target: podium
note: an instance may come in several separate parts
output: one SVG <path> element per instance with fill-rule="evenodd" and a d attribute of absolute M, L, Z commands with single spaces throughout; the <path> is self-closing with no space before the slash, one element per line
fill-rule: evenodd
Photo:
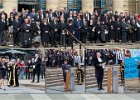
<path fill-rule="evenodd" d="M 70 90 L 73 91 L 75 90 L 75 70 L 71 68 L 70 71 Z"/>
<path fill-rule="evenodd" d="M 70 85 L 69 87 L 70 81 L 70 72 L 69 69 L 66 73 L 66 91 L 67 93 L 70 89 Z"/>
<path fill-rule="evenodd" d="M 119 66 L 113 66 L 112 69 L 112 92 L 114 93 L 118 93 L 119 91 Z"/>
<path fill-rule="evenodd" d="M 70 91 L 74 91 L 75 89 L 75 70 L 71 68 L 70 67 L 70 71 L 69 69 L 66 73 L 66 92 Z"/>
<path fill-rule="evenodd" d="M 112 93 L 110 92 L 114 93 L 118 93 L 119 91 L 119 66 L 115 65 L 108 65 L 107 78 L 107 93 Z"/>

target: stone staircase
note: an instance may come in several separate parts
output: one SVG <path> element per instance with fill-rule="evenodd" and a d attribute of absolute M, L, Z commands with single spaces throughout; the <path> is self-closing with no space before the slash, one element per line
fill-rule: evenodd
<path fill-rule="evenodd" d="M 97 88 L 97 84 L 95 76 L 95 70 L 93 66 L 87 66 L 86 69 L 86 79 L 85 84 L 86 84 L 85 88 L 88 89 L 93 88 Z M 107 71 L 104 71 L 104 75 L 103 86 L 107 86 Z M 121 77 L 119 73 L 119 85 L 121 86 L 122 85 L 121 82 Z"/>
<path fill-rule="evenodd" d="M 59 86 L 60 86 L 64 85 L 63 78 L 62 69 L 60 68 L 47 68 L 46 71 L 46 87 Z M 86 74 L 85 78 L 86 76 L 85 85 L 86 85 L 85 88 L 88 89 L 93 88 L 97 88 L 97 85 L 95 75 L 95 71 L 93 66 L 87 66 L 86 69 Z M 107 71 L 105 71 L 104 75 L 104 79 L 103 86 L 107 86 Z M 75 83 L 77 83 L 77 77 L 75 73 Z M 119 79 L 119 83 L 120 87 L 122 85 L 121 83 L 121 79 Z M 75 67 L 74 69 L 76 70 Z M 120 78 L 120 75 L 119 76 Z"/>
<path fill-rule="evenodd" d="M 47 68 L 46 71 L 46 87 L 59 86 L 63 86 L 64 84 L 63 80 L 63 76 L 62 69 L 60 68 Z M 77 83 L 77 77 L 75 73 L 75 83 Z M 73 68 L 75 71 L 76 73 L 76 68 Z"/>

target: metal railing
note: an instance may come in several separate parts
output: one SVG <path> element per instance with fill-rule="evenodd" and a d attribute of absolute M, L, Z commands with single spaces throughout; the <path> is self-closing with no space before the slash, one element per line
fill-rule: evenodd
<path fill-rule="evenodd" d="M 69 30 L 65 29 L 65 31 L 67 31 L 73 38 L 77 43 L 79 43 L 80 46 L 79 49 L 82 49 L 82 46 L 85 50 L 86 49 L 85 45 L 72 34 Z M 65 46 L 65 48 L 66 48 L 66 47 Z M 73 47 L 72 48 L 73 50 Z"/>

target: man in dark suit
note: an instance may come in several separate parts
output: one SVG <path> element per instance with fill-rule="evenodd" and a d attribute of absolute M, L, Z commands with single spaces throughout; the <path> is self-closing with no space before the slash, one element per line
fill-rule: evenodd
<path fill-rule="evenodd" d="M 8 29 L 7 21 L 5 15 L 3 14 L 1 15 L 0 26 L 0 44 L 3 46 L 5 46 L 7 41 L 6 40 L 6 32 Z"/>
<path fill-rule="evenodd" d="M 74 27 L 75 35 L 78 40 L 82 40 L 81 39 L 80 36 L 81 38 L 80 31 L 80 30 L 82 26 L 82 21 L 79 15 L 78 14 L 77 18 L 74 19 Z"/>
<path fill-rule="evenodd" d="M 35 19 L 36 17 L 35 9 L 33 8 L 31 13 L 28 15 L 32 18 L 30 19 Z"/>
<path fill-rule="evenodd" d="M 41 9 L 39 12 L 39 17 L 40 21 L 44 19 L 45 17 L 44 11 Z"/>
<path fill-rule="evenodd" d="M 14 45 L 19 45 L 20 33 L 19 35 L 20 29 L 20 27 L 21 25 L 19 21 L 19 16 L 17 15 L 16 14 L 15 19 L 13 22 L 13 45 L 16 46 Z"/>
<path fill-rule="evenodd" d="M 90 25 L 91 15 L 88 11 L 86 11 L 85 16 L 88 26 Z"/>
<path fill-rule="evenodd" d="M 37 73 L 37 83 L 39 83 L 40 79 L 40 71 L 41 67 L 40 69 L 41 65 L 41 59 L 38 54 L 35 54 L 35 64 L 34 62 L 35 66 L 34 64 L 36 75 Z M 33 78 L 32 82 L 34 82 L 35 78 L 35 74 L 33 74 Z"/>
<path fill-rule="evenodd" d="M 125 18 L 123 18 L 121 22 L 121 27 L 122 31 L 121 29 L 122 33 L 122 42 L 125 42 L 123 43 L 127 42 L 127 35 L 128 25 L 125 20 Z"/>
<path fill-rule="evenodd" d="M 57 37 L 58 33 L 57 35 L 58 31 L 59 26 L 58 28 L 58 22 L 56 17 L 55 17 L 51 24 L 51 35 L 50 33 L 51 41 L 51 46 L 56 47 L 57 47 Z"/>
<path fill-rule="evenodd" d="M 98 88 L 98 90 L 104 90 L 102 86 L 103 79 L 104 75 L 104 68 L 105 64 L 101 54 L 102 53 L 98 52 L 96 54 L 96 58 L 94 60 L 95 71 L 95 75 L 97 80 Z"/>

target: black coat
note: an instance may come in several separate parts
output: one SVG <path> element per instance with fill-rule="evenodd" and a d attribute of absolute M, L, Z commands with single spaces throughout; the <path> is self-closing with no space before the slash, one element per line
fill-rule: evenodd
<path fill-rule="evenodd" d="M 40 71 L 41 63 L 41 58 L 38 58 L 36 62 L 35 63 L 35 67 L 36 71 Z"/>
<path fill-rule="evenodd" d="M 18 20 L 18 23 L 15 19 L 13 22 L 13 31 L 14 33 L 19 32 L 18 27 L 20 30 L 21 24 Z"/>
<path fill-rule="evenodd" d="M 2 19 L 0 19 L 0 33 L 7 30 L 8 29 L 7 20 L 4 21 L 6 22 L 2 22 Z"/>
<path fill-rule="evenodd" d="M 104 63 L 104 61 L 103 58 L 101 58 L 103 61 L 101 62 L 100 63 L 96 57 L 94 60 L 95 71 L 95 75 L 97 79 L 97 82 L 102 82 L 103 81 L 104 71 L 103 66 L 100 66 L 100 64 Z"/>

